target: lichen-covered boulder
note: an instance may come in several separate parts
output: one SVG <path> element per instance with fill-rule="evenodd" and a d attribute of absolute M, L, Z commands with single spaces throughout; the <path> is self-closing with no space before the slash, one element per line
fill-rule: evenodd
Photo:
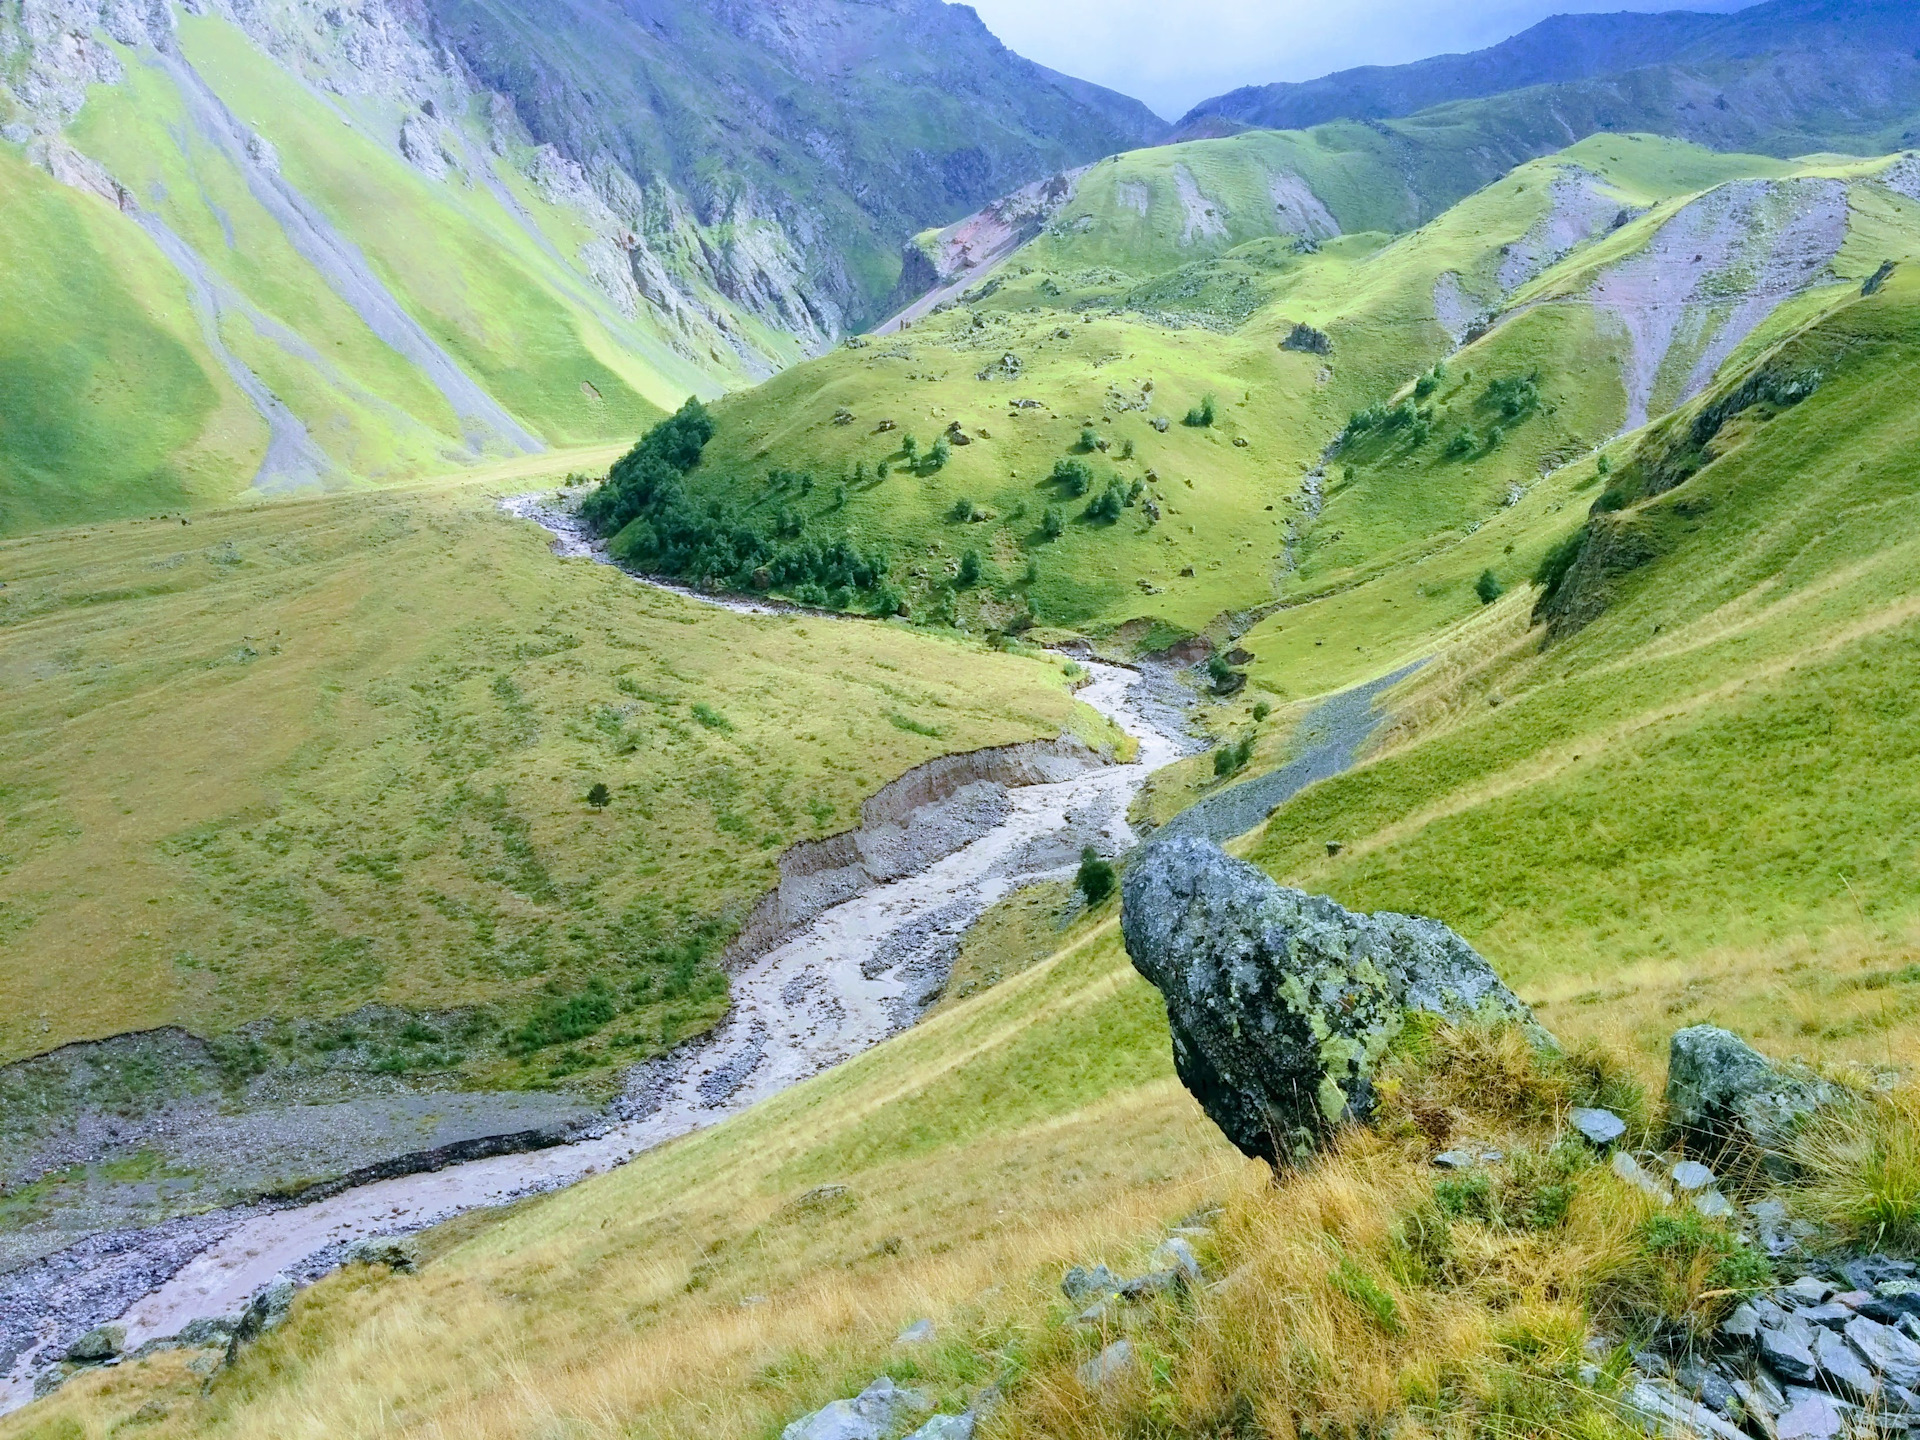
<path fill-rule="evenodd" d="M 1777 1064 L 1729 1031 L 1704 1024 L 1677 1031 L 1671 1039 L 1666 1105 L 1669 1122 L 1679 1139 L 1708 1154 L 1731 1149 L 1750 1151 L 1772 1172 L 1783 1176 L 1793 1169 L 1787 1152 L 1795 1135 L 1819 1109 L 1842 1102 L 1845 1093 L 1803 1066 Z"/>
<path fill-rule="evenodd" d="M 1211 1117 L 1245 1154 L 1279 1165 L 1302 1159 L 1340 1123 L 1372 1112 L 1374 1068 L 1414 1011 L 1458 1021 L 1510 1019 L 1528 1027 L 1538 1044 L 1554 1043 L 1481 956 L 1439 922 L 1394 914 L 1356 915 L 1330 900 L 1287 889 L 1203 839 L 1175 838 L 1150 845 L 1129 871 L 1123 887 L 1122 929 L 1133 964 L 1166 998 L 1177 1072 Z"/>

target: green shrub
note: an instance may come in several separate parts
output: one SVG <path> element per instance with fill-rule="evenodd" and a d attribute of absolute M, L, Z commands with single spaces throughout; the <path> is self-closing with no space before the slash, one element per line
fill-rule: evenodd
<path fill-rule="evenodd" d="M 1456 433 L 1448 443 L 1445 453 L 1448 458 L 1459 459 L 1466 458 L 1478 452 L 1480 445 L 1479 437 L 1472 428 L 1468 427 Z"/>
<path fill-rule="evenodd" d="M 1064 533 L 1065 523 L 1064 515 L 1058 507 L 1048 506 L 1043 514 L 1041 529 L 1044 536 L 1048 541 L 1056 540 Z"/>
<path fill-rule="evenodd" d="M 948 513 L 949 522 L 959 524 L 969 523 L 973 518 L 976 509 L 970 497 L 962 496 L 955 500 Z"/>
<path fill-rule="evenodd" d="M 1483 605 L 1491 605 L 1505 594 L 1505 589 L 1492 570 L 1487 568 L 1475 582 L 1475 593 Z"/>
<path fill-rule="evenodd" d="M 612 795 L 608 786 L 603 782 L 595 782 L 586 794 L 586 802 L 595 809 L 604 809 L 611 803 Z"/>
<path fill-rule="evenodd" d="M 697 721 L 706 728 L 718 731 L 730 731 L 734 728 L 725 715 L 706 702 L 696 702 L 692 708 L 692 712 Z M 824 593 L 810 603 L 820 604 L 824 602 Z M 817 593 L 819 587 L 802 587 Z"/>
<path fill-rule="evenodd" d="M 1126 487 L 1119 480 L 1111 480 L 1101 494 L 1092 500 L 1084 513 L 1088 520 L 1101 524 L 1113 524 L 1119 520 L 1127 503 Z"/>
<path fill-rule="evenodd" d="M 1257 722 L 1263 722 L 1272 714 L 1272 707 L 1270 703 L 1263 700 L 1256 703 L 1252 709 L 1253 719 Z"/>
<path fill-rule="evenodd" d="M 1237 741 L 1223 745 L 1215 750 L 1213 763 L 1215 777 L 1222 778 L 1236 774 L 1250 763 L 1256 743 L 1254 735 L 1250 734 Z"/>
<path fill-rule="evenodd" d="M 1543 557 L 1534 577 L 1535 584 L 1540 586 L 1548 599 L 1554 595 L 1578 560 L 1585 543 L 1587 533 L 1584 525 L 1551 546 Z"/>
<path fill-rule="evenodd" d="M 1211 428 L 1217 421 L 1217 398 L 1210 394 L 1205 396 L 1199 405 L 1190 409 L 1185 419 L 1185 425 L 1194 428 Z"/>
<path fill-rule="evenodd" d="M 982 571 L 982 560 L 978 551 L 970 549 L 961 556 L 955 583 L 958 588 L 971 588 L 979 583 Z"/>
<path fill-rule="evenodd" d="M 1098 449 L 1100 438 L 1096 430 L 1089 426 L 1083 428 L 1080 434 L 1078 446 L 1083 453 L 1092 452 Z"/>
<path fill-rule="evenodd" d="M 1116 873 L 1113 865 L 1099 856 L 1098 852 L 1090 845 L 1083 848 L 1080 866 L 1075 881 L 1089 908 L 1098 906 L 1112 894 L 1116 886 Z"/>
<path fill-rule="evenodd" d="M 1087 493 L 1093 482 L 1093 475 L 1089 466 L 1079 460 L 1061 459 L 1054 466 L 1048 482 L 1062 488 L 1070 497 L 1079 498 Z"/>
<path fill-rule="evenodd" d="M 927 458 L 927 463 L 930 470 L 936 472 L 944 468 L 950 461 L 952 454 L 952 445 L 945 435 L 941 435 L 933 444 Z"/>

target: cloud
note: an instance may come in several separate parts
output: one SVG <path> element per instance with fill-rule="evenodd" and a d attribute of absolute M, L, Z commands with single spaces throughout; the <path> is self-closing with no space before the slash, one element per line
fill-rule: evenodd
<path fill-rule="evenodd" d="M 1741 8 L 1742 0 L 1707 0 L 1680 7 L 1674 0 L 1603 0 L 1599 3 L 1557 0 L 1478 0 L 1470 5 L 1413 0 L 1108 0 L 970 0 L 984 21 L 1009 47 L 1035 61 L 1139 98 L 1170 119 L 1180 116 L 1201 100 L 1242 86 L 1305 79 L 1357 65 L 1404 63 L 1437 54 L 1484 48 L 1554 13 L 1685 8 L 1720 11 Z"/>

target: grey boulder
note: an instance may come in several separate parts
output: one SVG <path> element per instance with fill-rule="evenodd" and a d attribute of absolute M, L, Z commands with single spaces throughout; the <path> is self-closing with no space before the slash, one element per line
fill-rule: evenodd
<path fill-rule="evenodd" d="M 65 1352 L 65 1359 L 78 1364 L 97 1365 L 117 1357 L 124 1351 L 126 1334 L 124 1328 L 118 1325 L 103 1325 L 87 1333 L 71 1344 Z"/>
<path fill-rule="evenodd" d="M 1103 1389 L 1115 1383 L 1132 1368 L 1134 1361 L 1134 1350 L 1130 1341 L 1122 1339 L 1108 1345 L 1097 1355 L 1079 1368 L 1078 1377 L 1083 1387 L 1091 1391 Z"/>
<path fill-rule="evenodd" d="M 1843 1428 L 1842 1414 L 1835 1402 L 1819 1392 L 1799 1391 L 1794 1398 L 1794 1402 L 1776 1422 L 1775 1431 L 1779 1440 L 1836 1440 Z"/>
<path fill-rule="evenodd" d="M 1510 1020 L 1525 1025 L 1538 1044 L 1553 1044 L 1528 1010 L 1466 942 L 1439 922 L 1394 914 L 1360 915 L 1328 899 L 1285 888 L 1201 838 L 1177 837 L 1151 844 L 1128 872 L 1123 888 L 1122 929 L 1133 964 L 1166 998 L 1177 1072 L 1204 1109 L 1243 1153 L 1279 1166 L 1303 1159 L 1339 1125 L 1372 1113 L 1374 1069 L 1413 1011 L 1457 1021 Z"/>
<path fill-rule="evenodd" d="M 1777 1065 L 1730 1032 L 1713 1026 L 1695 1026 L 1675 1033 L 1671 1041 L 1666 1105 L 1670 1124 L 1690 1144 L 1714 1152 L 1740 1148 L 1757 1154 L 1772 1174 L 1785 1175 L 1792 1169 L 1786 1153 L 1796 1134 L 1819 1109 L 1842 1101 L 1843 1092 L 1803 1067 Z"/>
<path fill-rule="evenodd" d="M 1623 1119 L 1610 1110 L 1598 1108 L 1576 1107 L 1569 1112 L 1570 1123 L 1583 1137 L 1596 1146 L 1604 1146 L 1612 1144 L 1624 1135 L 1627 1127 Z"/>
<path fill-rule="evenodd" d="M 809 1415 L 788 1425 L 782 1432 L 782 1440 L 882 1440 L 895 1431 L 903 1417 L 930 1409 L 929 1402 L 919 1392 L 898 1386 L 890 1377 L 882 1376 L 854 1399 L 836 1401 Z"/>
<path fill-rule="evenodd" d="M 1069 1270 L 1061 1283 L 1062 1293 L 1071 1301 L 1077 1304 L 1118 1292 L 1124 1282 L 1103 1264 L 1090 1269 L 1076 1265 Z"/>

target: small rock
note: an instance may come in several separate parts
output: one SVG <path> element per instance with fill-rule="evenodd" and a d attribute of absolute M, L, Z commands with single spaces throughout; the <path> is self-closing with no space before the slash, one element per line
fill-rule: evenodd
<path fill-rule="evenodd" d="M 1761 1326 L 1761 1318 L 1754 1306 L 1748 1303 L 1741 1303 L 1720 1326 L 1720 1333 L 1729 1338 L 1749 1340 L 1757 1339 Z"/>
<path fill-rule="evenodd" d="M 349 1247 L 343 1258 L 344 1264 L 382 1265 L 397 1273 L 410 1273 L 416 1268 L 418 1252 L 413 1242 L 395 1237 L 380 1237 L 362 1240 Z"/>
<path fill-rule="evenodd" d="M 1739 1398 L 1729 1378 L 1695 1360 L 1680 1367 L 1675 1375 L 1675 1381 L 1682 1393 L 1708 1406 L 1723 1417 L 1732 1418 L 1739 1404 Z"/>
<path fill-rule="evenodd" d="M 1836 1331 L 1843 1330 L 1847 1323 L 1856 1317 L 1851 1308 L 1832 1302 L 1819 1305 L 1801 1308 L 1795 1311 L 1800 1318 L 1811 1324 Z"/>
<path fill-rule="evenodd" d="M 1844 1328 L 1845 1338 L 1873 1369 L 1884 1374 L 1896 1384 L 1910 1389 L 1920 1384 L 1920 1346 L 1896 1329 L 1856 1314 Z"/>
<path fill-rule="evenodd" d="M 1707 1190 L 1692 1196 L 1692 1202 L 1696 1211 L 1704 1217 L 1712 1219 L 1723 1219 L 1731 1217 L 1735 1212 L 1732 1204 L 1719 1190 Z"/>
<path fill-rule="evenodd" d="M 1122 1283 L 1121 1279 L 1103 1264 L 1090 1270 L 1079 1266 L 1072 1267 L 1063 1279 L 1061 1289 L 1070 1302 L 1079 1303 L 1118 1292 Z"/>
<path fill-rule="evenodd" d="M 1075 1316 L 1075 1323 L 1083 1326 L 1096 1327 L 1104 1325 L 1113 1313 L 1113 1302 L 1109 1299 L 1102 1299 Z"/>
<path fill-rule="evenodd" d="M 1166 434 L 1170 427 L 1170 421 L 1165 417 L 1155 417 L 1151 422 L 1153 427 L 1159 433 Z"/>
<path fill-rule="evenodd" d="M 208 1348 L 225 1345 L 241 1323 L 241 1316 L 198 1318 L 190 1321 L 174 1338 L 182 1348 Z"/>
<path fill-rule="evenodd" d="M 1128 1280 L 1121 1285 L 1118 1293 L 1127 1300 L 1135 1301 L 1170 1292 L 1182 1287 L 1185 1282 L 1183 1275 L 1178 1270 L 1168 1269 L 1153 1272 Z"/>
<path fill-rule="evenodd" d="M 1871 1401 L 1879 1387 L 1873 1372 L 1840 1334 L 1822 1328 L 1815 1337 L 1813 1352 L 1820 1378 L 1828 1387 L 1849 1398 L 1862 1403 Z"/>
<path fill-rule="evenodd" d="M 1830 1398 L 1818 1392 L 1801 1392 L 1801 1397 L 1779 1417 L 1775 1427 L 1778 1440 L 1838 1440 L 1843 1424 L 1841 1412 Z"/>
<path fill-rule="evenodd" d="M 1667 1384 L 1643 1381 L 1633 1386 L 1626 1396 L 1628 1405 L 1642 1417 L 1655 1432 L 1684 1435 L 1710 1436 L 1717 1440 L 1745 1440 L 1744 1434 L 1713 1413 L 1707 1406 L 1688 1399 Z"/>
<path fill-rule="evenodd" d="M 1130 1341 L 1122 1339 L 1112 1343 L 1078 1369 L 1078 1377 L 1083 1387 L 1091 1391 L 1105 1388 L 1115 1382 L 1133 1367 L 1134 1351 Z"/>
<path fill-rule="evenodd" d="M 1870 1298 L 1855 1306 L 1858 1311 L 1869 1318 L 1885 1325 L 1899 1325 L 1903 1319 L 1913 1319 L 1920 1316 L 1920 1287 L 1908 1281 L 1892 1281 L 1876 1286 Z"/>
<path fill-rule="evenodd" d="M 1770 1385 L 1765 1387 L 1754 1381 L 1737 1378 L 1732 1381 L 1733 1388 L 1743 1408 L 1749 1415 L 1760 1414 L 1767 1416 L 1769 1423 L 1785 1411 L 1786 1405 L 1783 1397 Z"/>
<path fill-rule="evenodd" d="M 1582 1136 L 1597 1147 L 1609 1145 L 1622 1138 L 1627 1128 L 1624 1119 L 1607 1109 L 1582 1107 L 1570 1110 L 1569 1121 Z"/>
<path fill-rule="evenodd" d="M 1758 1351 L 1763 1361 L 1788 1381 L 1805 1383 L 1814 1379 L 1816 1365 L 1813 1347 L 1816 1338 L 1813 1328 L 1794 1316 L 1788 1316 L 1781 1324 L 1763 1326 L 1758 1341 Z"/>
<path fill-rule="evenodd" d="M 1611 1164 L 1612 1172 L 1619 1178 L 1666 1204 L 1673 1203 L 1673 1194 L 1647 1171 L 1627 1151 L 1616 1151 Z"/>
<path fill-rule="evenodd" d="M 944 1415 L 935 1417 L 910 1435 L 907 1440 L 972 1440 L 976 1427 L 976 1417 L 972 1411 L 959 1415 Z"/>
<path fill-rule="evenodd" d="M 1478 1157 L 1474 1151 L 1455 1149 L 1435 1155 L 1432 1163 L 1439 1168 L 1449 1170 L 1463 1170 L 1473 1168 L 1477 1163 Z"/>
<path fill-rule="evenodd" d="M 1717 1178 L 1711 1169 L 1695 1161 L 1683 1160 L 1673 1166 L 1670 1173 L 1674 1184 L 1681 1192 L 1690 1193 L 1704 1190 L 1716 1184 Z"/>
<path fill-rule="evenodd" d="M 1202 1280 L 1202 1270 L 1191 1244 L 1185 1239 L 1176 1236 L 1165 1241 L 1155 1250 L 1148 1263 L 1156 1266 L 1171 1269 L 1181 1275 L 1188 1282 L 1196 1284 Z"/>
<path fill-rule="evenodd" d="M 1835 1293 L 1834 1287 L 1815 1276 L 1807 1275 L 1784 1287 L 1779 1293 L 1784 1300 L 1803 1305 L 1819 1305 Z"/>
<path fill-rule="evenodd" d="M 899 1345 L 914 1345 L 928 1343 L 934 1340 L 936 1332 L 933 1323 L 928 1319 L 921 1319 L 908 1326 L 897 1337 L 895 1343 Z"/>
<path fill-rule="evenodd" d="M 1785 1412 L 1791 1404 L 1784 1391 L 1770 1372 L 1761 1367 L 1753 1372 L 1751 1383 L 1756 1393 L 1773 1414 L 1777 1415 Z"/>
<path fill-rule="evenodd" d="M 109 1324 L 98 1327 L 72 1343 L 64 1354 L 67 1360 L 84 1365 L 98 1365 L 118 1357 L 124 1349 L 126 1333 L 123 1326 Z"/>
<path fill-rule="evenodd" d="M 228 1358 L 230 1363 L 241 1347 L 284 1322 L 290 1313 L 295 1293 L 294 1282 L 284 1272 L 276 1275 L 254 1295 L 245 1309 L 228 1342 Z"/>

